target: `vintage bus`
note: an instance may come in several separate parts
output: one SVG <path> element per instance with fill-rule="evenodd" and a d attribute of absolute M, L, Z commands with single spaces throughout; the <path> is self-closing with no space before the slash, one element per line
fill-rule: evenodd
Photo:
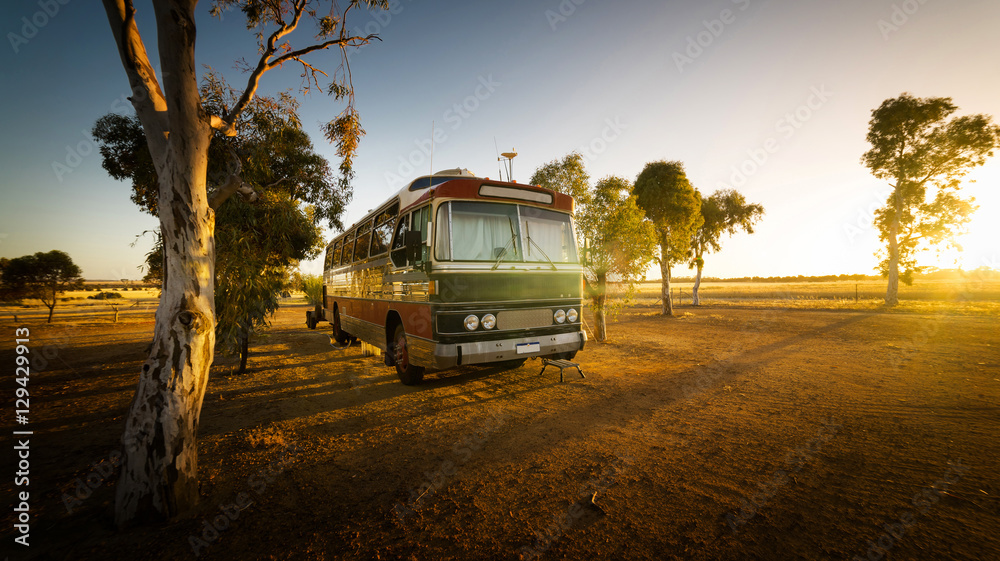
<path fill-rule="evenodd" d="M 383 350 L 386 366 L 394 366 L 402 383 L 410 385 L 420 383 L 426 369 L 438 370 L 456 366 L 489 363 L 521 364 L 530 357 L 572 358 L 588 340 L 582 328 L 582 271 L 574 230 L 572 197 L 544 188 L 477 177 L 460 168 L 418 178 L 329 243 L 325 254 L 323 306 L 306 317 L 312 328 L 320 320 L 332 323 L 333 337 L 341 345 L 358 338 Z"/>

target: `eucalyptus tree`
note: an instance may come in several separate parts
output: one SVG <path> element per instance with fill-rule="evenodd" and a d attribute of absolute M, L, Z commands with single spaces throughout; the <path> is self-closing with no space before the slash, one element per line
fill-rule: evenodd
<path fill-rule="evenodd" d="M 582 155 L 578 152 L 571 152 L 562 158 L 553 160 L 539 167 L 529 179 L 529 183 L 551 189 L 572 196 L 578 208 L 586 207 L 590 203 L 592 196 L 589 181 L 589 174 L 586 172 Z"/>
<path fill-rule="evenodd" d="M 695 306 L 700 305 L 699 291 L 704 265 L 704 254 L 721 250 L 721 239 L 724 234 L 731 236 L 742 230 L 752 235 L 754 226 L 763 216 L 765 211 L 761 204 L 747 203 L 743 195 L 734 190 L 721 190 L 713 193 L 710 197 L 701 199 L 700 211 L 704 222 L 694 233 L 691 240 L 690 256 L 692 259 L 689 266 L 697 268 L 692 293 L 692 301 Z"/>
<path fill-rule="evenodd" d="M 671 265 L 686 261 L 693 236 L 704 220 L 700 211 L 700 199 L 687 177 L 681 161 L 655 161 L 647 164 L 637 177 L 634 189 L 637 204 L 653 224 L 659 250 L 657 258 L 661 272 L 662 315 L 673 315 L 673 305 L 670 289 Z"/>
<path fill-rule="evenodd" d="M 645 271 L 655 252 L 655 233 L 651 223 L 646 220 L 641 209 L 637 206 L 631 183 L 624 178 L 612 176 L 599 180 L 592 192 L 591 203 L 578 219 L 577 223 L 587 245 L 586 270 L 593 280 L 589 294 L 595 319 L 595 338 L 603 342 L 607 337 L 607 316 L 614 316 L 626 302 L 633 292 L 636 283 L 644 277 Z M 608 285 L 609 277 L 625 287 L 625 299 L 611 304 L 608 299 Z"/>
<path fill-rule="evenodd" d="M 990 116 L 980 114 L 947 118 L 957 110 L 950 97 L 920 98 L 904 93 L 897 97 L 885 100 L 872 114 L 867 139 L 872 148 L 860 159 L 878 179 L 887 180 L 892 189 L 884 207 L 876 211 L 874 222 L 886 247 L 876 254 L 880 259 L 878 270 L 888 280 L 885 301 L 886 306 L 898 305 L 898 283 L 912 284 L 912 274 L 921 270 L 917 262 L 918 250 L 947 243 L 956 247 L 955 236 L 963 231 L 976 207 L 972 198 L 964 199 L 959 195 L 961 180 L 972 168 L 982 165 L 1000 143 L 1000 127 L 994 125 Z"/>
<path fill-rule="evenodd" d="M 82 287 L 83 281 L 80 268 L 75 264 L 67 253 L 57 250 L 47 251 L 10 259 L 5 259 L 0 262 L 0 297 L 7 300 L 17 300 L 25 298 L 34 298 L 42 301 L 49 310 L 47 322 L 51 324 L 59 293 Z"/>
<path fill-rule="evenodd" d="M 153 338 L 125 424 L 121 475 L 116 490 L 116 522 L 119 527 L 140 521 L 170 518 L 193 507 L 198 501 L 197 458 L 197 429 L 215 344 L 214 275 L 215 259 L 214 210 L 233 193 L 249 191 L 236 167 L 212 194 L 207 189 L 209 150 L 214 135 L 237 136 L 240 117 L 252 101 L 265 74 L 284 65 L 301 65 L 306 88 L 322 88 L 319 78 L 332 77 L 324 88 L 347 107 L 323 128 L 338 150 L 342 184 L 350 182 L 354 154 L 363 131 L 355 106 L 345 49 L 362 45 L 374 38 L 348 34 L 348 13 L 361 6 L 385 6 L 385 1 L 353 0 L 332 7 L 327 15 L 311 0 L 215 0 L 210 10 L 215 17 L 232 8 L 241 10 L 248 31 L 257 37 L 256 64 L 247 64 L 247 81 L 236 102 L 213 113 L 202 101 L 195 50 L 197 0 L 152 0 L 159 68 L 156 72 L 139 30 L 133 0 L 103 0 L 110 27 L 132 94 L 130 99 L 143 130 L 149 155 L 157 176 L 157 205 L 164 250 L 163 285 Z M 315 67 L 311 54 L 332 48 L 341 50 L 337 70 L 328 74 Z"/>

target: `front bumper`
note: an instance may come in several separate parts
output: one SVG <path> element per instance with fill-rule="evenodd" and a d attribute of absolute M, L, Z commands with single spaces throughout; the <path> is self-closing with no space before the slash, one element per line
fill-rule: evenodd
<path fill-rule="evenodd" d="M 439 369 L 449 368 L 460 365 L 480 364 L 535 357 L 542 357 L 562 353 L 583 350 L 587 339 L 584 331 L 523 337 L 490 341 L 448 344 L 437 344 L 424 339 L 408 336 L 407 343 L 411 358 L 414 364 Z M 537 350 L 532 346 L 521 347 L 522 351 L 531 348 L 531 352 L 518 352 L 518 345 L 531 345 L 537 343 Z"/>

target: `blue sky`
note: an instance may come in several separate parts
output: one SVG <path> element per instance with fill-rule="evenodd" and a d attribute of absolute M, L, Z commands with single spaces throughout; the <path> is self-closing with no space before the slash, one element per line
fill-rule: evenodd
<path fill-rule="evenodd" d="M 860 164 L 871 109 L 905 91 L 921 97 L 950 96 L 963 113 L 1000 115 L 999 2 L 965 0 L 849 1 L 751 0 L 598 2 L 593 0 L 488 3 L 397 1 L 389 13 L 354 12 L 348 28 L 378 33 L 382 39 L 351 56 L 354 84 L 366 135 L 359 150 L 353 200 L 344 221 L 349 224 L 392 194 L 402 182 L 432 169 L 425 150 L 435 129 L 434 170 L 463 166 L 482 176 L 498 176 L 494 141 L 502 151 L 515 149 L 514 178 L 525 182 L 539 165 L 575 150 L 583 152 L 592 180 L 614 174 L 634 179 L 647 161 L 682 160 L 693 184 L 705 194 L 732 186 L 768 210 L 753 236 L 740 235 L 726 241 L 721 252 L 706 258 L 706 274 L 716 276 L 872 273 L 878 241 L 869 213 L 885 198 L 885 187 Z M 0 74 L 4 85 L 0 158 L 0 256 L 11 257 L 58 248 L 69 253 L 90 279 L 135 278 L 150 238 L 129 247 L 137 235 L 157 224 L 129 202 L 129 185 L 108 178 L 88 132 L 97 118 L 111 111 L 128 112 L 127 82 L 102 9 L 93 2 L 4 3 Z M 963 266 L 999 265 L 1000 161 L 974 171 L 968 190 L 981 205 L 964 244 Z M 224 73 L 233 85 L 246 79 L 232 67 L 234 59 L 255 57 L 255 43 L 236 13 L 212 20 L 206 3 L 199 7 L 198 61 Z M 318 126 L 343 108 L 330 97 L 314 94 L 303 100 L 302 115 L 318 151 L 336 161 Z M 263 93 L 299 86 L 299 68 L 290 67 L 265 75 Z M 155 37 L 149 5 L 138 3 L 140 29 L 155 59 Z M 311 61 L 331 71 L 337 66 L 335 55 L 317 55 Z M 926 263 L 949 266 L 955 256 L 946 255 Z M 317 263 L 306 263 L 302 269 L 317 273 Z"/>

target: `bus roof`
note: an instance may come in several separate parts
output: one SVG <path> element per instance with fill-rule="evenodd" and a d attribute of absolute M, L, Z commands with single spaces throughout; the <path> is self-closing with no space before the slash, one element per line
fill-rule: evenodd
<path fill-rule="evenodd" d="M 476 176 L 465 168 L 455 168 L 416 178 L 405 187 L 349 227 L 345 228 L 345 233 L 379 213 L 385 207 L 398 198 L 400 213 L 431 198 L 461 198 L 491 200 L 537 205 L 573 213 L 574 202 L 571 196 L 539 186 L 493 180 Z"/>

